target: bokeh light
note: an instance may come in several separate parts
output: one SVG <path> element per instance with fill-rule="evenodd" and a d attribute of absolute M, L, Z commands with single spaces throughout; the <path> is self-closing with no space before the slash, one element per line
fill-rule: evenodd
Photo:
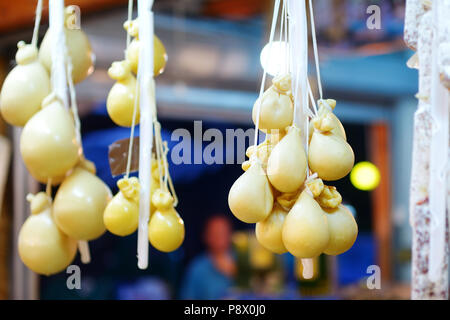
<path fill-rule="evenodd" d="M 380 181 L 380 173 L 378 168 L 372 163 L 367 161 L 363 161 L 356 164 L 352 170 L 350 174 L 350 179 L 355 188 L 366 191 L 374 190 L 378 185 Z"/>
<path fill-rule="evenodd" d="M 260 60 L 262 67 L 269 75 L 274 76 L 278 75 L 280 73 L 287 71 L 288 62 L 289 56 L 289 47 L 287 43 L 283 41 L 274 41 L 270 43 L 267 43 L 261 51 Z"/>

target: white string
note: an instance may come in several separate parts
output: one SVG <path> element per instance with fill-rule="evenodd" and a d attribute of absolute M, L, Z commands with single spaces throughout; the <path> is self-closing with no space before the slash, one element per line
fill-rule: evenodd
<path fill-rule="evenodd" d="M 135 92 L 135 97 L 134 101 L 133 112 L 132 123 L 130 132 L 129 145 L 127 159 L 126 171 L 125 178 L 128 178 L 130 173 L 131 162 L 132 156 L 132 151 L 134 139 L 134 134 L 136 122 L 137 108 L 139 96 L 139 83 L 140 82 L 136 81 Z"/>
<path fill-rule="evenodd" d="M 284 27 L 285 11 L 285 2 L 283 2 L 281 18 L 280 28 L 279 41 L 280 42 L 284 41 L 283 40 L 284 32 Z M 287 40 L 285 39 L 284 39 L 285 41 Z"/>
<path fill-rule="evenodd" d="M 134 132 L 136 123 L 137 107 L 139 95 L 139 85 L 138 81 L 136 81 L 135 92 L 135 96 L 133 110 L 132 124 L 131 126 L 127 158 L 126 171 L 125 178 L 129 178 L 131 164 L 132 156 L 132 151 L 134 139 Z M 132 18 L 133 6 L 133 0 L 129 0 L 128 5 L 128 22 L 131 22 Z M 130 33 L 129 33 L 127 29 L 127 39 L 126 48 L 128 49 L 131 39 Z"/>
<path fill-rule="evenodd" d="M 290 55 L 288 43 L 288 15 L 287 4 L 287 0 L 284 0 L 283 4 L 284 12 L 284 38 L 286 43 L 285 45 L 286 61 L 286 65 L 285 63 L 286 68 L 285 72 L 287 73 L 289 71 L 290 65 L 290 58 L 289 53 Z"/>
<path fill-rule="evenodd" d="M 35 13 L 36 16 L 35 21 L 33 33 L 32 40 L 31 44 L 35 47 L 37 47 L 37 43 L 39 31 L 40 21 L 41 21 L 42 9 L 42 0 L 38 0 Z"/>
<path fill-rule="evenodd" d="M 131 22 L 132 18 L 133 6 L 133 0 L 129 0 L 128 3 L 128 22 Z M 131 40 L 131 36 L 127 29 L 127 37 L 126 48 L 128 48 L 130 44 Z"/>
<path fill-rule="evenodd" d="M 66 53 L 67 73 L 68 77 L 67 77 L 69 89 L 70 96 L 71 110 L 73 115 L 75 127 L 76 138 L 81 150 L 83 150 L 82 145 L 81 130 L 81 126 L 76 99 L 76 94 L 72 77 L 73 66 L 70 55 L 67 54 L 67 47 L 66 49 Z"/>
<path fill-rule="evenodd" d="M 293 124 L 298 124 L 298 99 L 296 98 L 298 94 L 297 90 L 299 81 L 300 68 L 300 64 L 298 63 L 295 71 L 294 80 L 294 84 L 295 84 L 293 92 L 294 96 L 294 111 Z M 289 43 L 291 42 L 290 40 Z"/>
<path fill-rule="evenodd" d="M 314 18 L 312 0 L 309 0 L 310 17 L 311 27 L 311 31 L 313 47 L 315 63 L 317 78 L 318 87 L 320 99 L 323 99 L 323 95 L 321 81 L 319 64 L 319 60 L 318 53 L 316 36 Z"/>
<path fill-rule="evenodd" d="M 254 145 L 255 147 L 258 143 L 258 135 L 260 115 L 261 104 L 262 102 L 262 97 L 264 90 L 267 73 L 268 72 L 264 69 L 261 85 L 259 95 L 257 107 L 257 113 L 255 129 L 254 140 Z M 269 52 L 268 57 L 270 61 L 272 51 L 273 41 L 275 30 L 276 25 L 278 17 L 279 8 L 280 4 L 280 0 L 276 0 L 275 2 L 273 15 L 271 28 L 269 42 Z"/>
<path fill-rule="evenodd" d="M 317 116 L 318 112 L 317 106 L 313 95 L 309 81 L 308 79 L 308 92 L 311 103 L 311 104 L 313 107 L 314 114 L 311 115 L 311 117 Z M 309 111 L 311 112 L 311 110 L 309 107 L 308 110 Z M 323 101 L 325 100 L 321 100 L 319 101 Z"/>

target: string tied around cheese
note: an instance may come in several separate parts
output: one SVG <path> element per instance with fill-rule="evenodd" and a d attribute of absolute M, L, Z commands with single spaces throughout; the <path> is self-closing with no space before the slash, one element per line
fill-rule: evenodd
<path fill-rule="evenodd" d="M 39 32 L 40 23 L 42 14 L 43 0 L 38 0 L 35 13 L 35 21 L 32 38 L 31 44 L 35 47 L 37 47 L 37 44 Z"/>
<path fill-rule="evenodd" d="M 319 94 L 320 99 L 323 99 L 323 94 L 321 80 L 319 62 L 316 34 L 315 29 L 314 17 L 312 0 L 309 0 L 310 21 L 311 27 L 311 32 L 313 48 L 315 63 L 317 81 Z"/>
<path fill-rule="evenodd" d="M 312 197 L 314 198 L 314 193 L 311 189 L 309 185 L 309 183 L 310 183 L 317 178 L 318 178 L 318 174 L 317 173 L 313 173 L 313 174 L 308 176 L 304 183 L 306 192 Z M 308 168 L 307 170 L 309 171 Z"/>

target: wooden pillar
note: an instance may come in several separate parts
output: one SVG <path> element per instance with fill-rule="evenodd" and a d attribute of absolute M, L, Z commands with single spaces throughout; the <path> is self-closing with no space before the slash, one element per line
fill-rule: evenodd
<path fill-rule="evenodd" d="M 369 130 L 369 153 L 371 161 L 379 168 L 381 178 L 379 186 L 372 191 L 372 202 L 373 222 L 375 237 L 377 245 L 377 250 L 376 255 L 377 263 L 380 267 L 383 282 L 392 280 L 391 246 L 392 240 L 391 197 L 391 190 L 390 135 L 389 127 L 387 123 L 375 123 L 370 125 Z"/>

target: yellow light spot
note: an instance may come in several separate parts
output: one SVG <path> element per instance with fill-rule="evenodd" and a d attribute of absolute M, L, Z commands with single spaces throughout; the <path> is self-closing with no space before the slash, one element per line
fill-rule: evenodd
<path fill-rule="evenodd" d="M 352 170 L 350 175 L 350 179 L 355 188 L 366 191 L 374 190 L 378 185 L 380 181 L 380 173 L 378 168 L 373 164 L 367 161 L 363 161 L 356 164 Z"/>

